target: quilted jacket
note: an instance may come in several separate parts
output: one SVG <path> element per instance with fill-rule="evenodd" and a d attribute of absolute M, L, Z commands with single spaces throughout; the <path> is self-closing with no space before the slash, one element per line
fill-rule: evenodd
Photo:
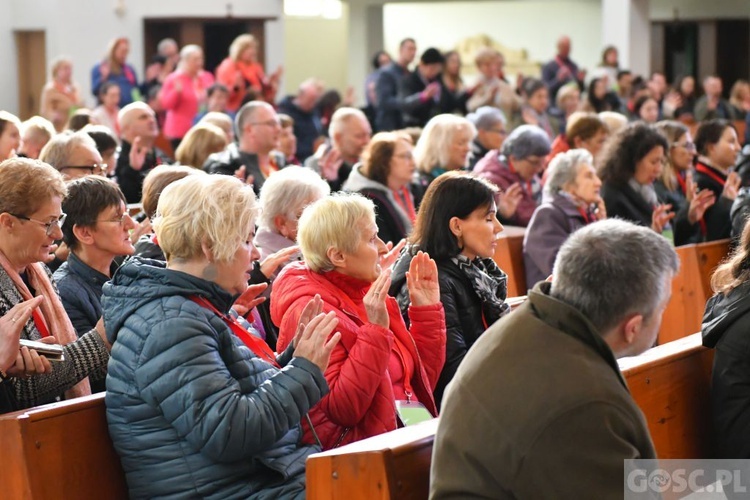
<path fill-rule="evenodd" d="M 102 301 L 106 331 L 113 346 L 108 370 L 106 403 L 109 431 L 125 472 L 131 498 L 294 498 L 304 495 L 304 468 L 306 457 L 318 448 L 299 445 L 301 417 L 328 391 L 325 379 L 317 366 L 303 358 L 294 358 L 279 370 L 257 357 L 237 339 L 217 315 L 188 298 L 193 295 L 207 297 L 219 311 L 228 312 L 234 298 L 214 284 L 181 272 L 165 269 L 163 263 L 133 258 L 121 268 L 104 288 Z"/>
<path fill-rule="evenodd" d="M 271 316 L 280 329 L 277 350 L 282 350 L 291 342 L 302 311 L 307 302 L 318 293 L 322 299 L 324 312 L 335 311 L 339 320 L 337 329 L 342 337 L 332 354 L 325 376 L 331 390 L 309 414 L 325 450 L 393 430 L 397 427 L 394 391 L 388 368 L 393 352 L 394 336 L 408 347 L 416 368 L 411 380 L 415 396 L 435 416 L 437 412 L 432 394 L 445 360 L 445 319 L 442 304 L 410 308 L 411 333 L 407 330 L 395 299 L 388 297 L 387 307 L 390 319 L 390 329 L 369 323 L 362 300 L 371 283 L 354 279 L 334 271 L 323 273 L 312 272 L 304 263 L 292 263 L 284 269 L 274 283 L 271 299 Z M 305 424 L 305 442 L 311 442 L 313 437 Z"/>

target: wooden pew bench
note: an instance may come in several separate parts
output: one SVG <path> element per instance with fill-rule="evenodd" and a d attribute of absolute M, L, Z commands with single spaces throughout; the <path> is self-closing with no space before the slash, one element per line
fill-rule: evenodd
<path fill-rule="evenodd" d="M 430 465 L 434 436 L 437 428 L 438 418 L 418 425 L 400 429 L 321 453 L 312 455 L 307 459 L 306 470 L 307 498 L 311 500 L 389 499 L 391 498 L 418 499 L 428 498 Z"/>
<path fill-rule="evenodd" d="M 527 287 L 523 257 L 523 241 L 525 234 L 526 228 L 522 227 L 509 226 L 505 226 L 499 236 L 498 243 L 493 259 L 498 266 L 508 275 L 508 297 L 526 296 L 527 292 Z"/>
<path fill-rule="evenodd" d="M 620 359 L 619 364 L 634 399 L 644 413 L 659 458 L 668 459 L 711 458 L 711 443 L 710 386 L 714 351 L 702 346 L 700 332 L 653 348 L 639 356 Z"/>
<path fill-rule="evenodd" d="M 128 498 L 126 483 L 119 459 L 109 437 L 105 413 L 104 393 L 68 401 L 41 406 L 0 416 L 0 449 L 4 455 L 0 469 L 0 497 L 17 500 L 26 499 L 42 500 L 51 499 L 88 499 L 103 498 L 115 500 Z"/>

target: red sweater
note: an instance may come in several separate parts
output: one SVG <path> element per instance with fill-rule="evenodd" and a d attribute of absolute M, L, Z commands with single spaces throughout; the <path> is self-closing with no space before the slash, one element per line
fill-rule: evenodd
<path fill-rule="evenodd" d="M 411 332 L 407 330 L 395 299 L 388 297 L 387 304 L 390 320 L 390 329 L 369 323 L 362 300 L 371 284 L 336 272 L 314 273 L 302 262 L 287 265 L 275 281 L 271 297 L 271 319 L 280 327 L 277 351 L 282 352 L 292 340 L 303 308 L 318 293 L 322 299 L 324 312 L 335 311 L 339 320 L 337 330 L 343 336 L 333 352 L 325 376 L 331 390 L 309 414 L 325 450 L 396 429 L 396 416 L 394 391 L 388 368 L 394 357 L 394 336 L 408 347 L 414 366 L 411 382 L 417 400 L 426 406 L 434 416 L 437 412 L 432 393 L 445 360 L 446 327 L 442 304 L 410 308 Z M 305 431 L 304 442 L 314 442 L 307 424 L 303 424 Z"/>

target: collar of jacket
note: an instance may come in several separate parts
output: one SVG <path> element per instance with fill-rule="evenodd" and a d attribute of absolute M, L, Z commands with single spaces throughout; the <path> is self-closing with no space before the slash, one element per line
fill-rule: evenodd
<path fill-rule="evenodd" d="M 577 206 L 571 198 L 560 193 L 556 193 L 552 195 L 545 194 L 543 202 L 548 202 L 560 209 L 566 216 L 577 218 L 584 220 L 584 217 L 580 210 L 581 207 Z"/>
<path fill-rule="evenodd" d="M 106 282 L 110 280 L 110 277 L 106 276 L 90 266 L 80 259 L 74 252 L 70 252 L 67 261 L 70 272 L 80 277 L 85 281 L 96 286 L 101 287 Z M 110 266 L 110 276 L 114 274 L 118 267 L 113 260 Z"/>
<path fill-rule="evenodd" d="M 535 313 L 541 320 L 553 328 L 576 339 L 589 347 L 601 357 L 615 372 L 623 386 L 627 389 L 627 385 L 621 373 L 615 356 L 611 349 L 588 319 L 573 307 L 555 298 L 550 295 L 551 283 L 545 281 L 537 284 L 528 294 L 528 298 Z"/>
<path fill-rule="evenodd" d="M 254 243 L 266 256 L 274 253 L 291 246 L 296 245 L 296 242 L 270 229 L 262 227 L 256 232 Z"/>
<path fill-rule="evenodd" d="M 373 283 L 346 275 L 337 271 L 329 271 L 327 272 L 321 273 L 323 277 L 350 297 L 358 301 L 361 301 Z"/>

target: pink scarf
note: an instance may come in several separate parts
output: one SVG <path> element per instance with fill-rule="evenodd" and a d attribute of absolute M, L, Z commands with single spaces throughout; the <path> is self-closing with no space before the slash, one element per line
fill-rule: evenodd
<path fill-rule="evenodd" d="M 26 268 L 29 283 L 44 299 L 40 306 L 41 316 L 51 334 L 62 346 L 77 341 L 77 334 L 50 280 L 41 263 L 33 263 Z M 0 252 L 0 265 L 12 280 L 24 301 L 32 299 L 31 293 L 19 274 L 13 267 L 2 252 Z M 69 399 L 92 394 L 88 378 L 84 378 L 64 394 Z M 29 321 L 34 321 L 32 316 Z"/>

